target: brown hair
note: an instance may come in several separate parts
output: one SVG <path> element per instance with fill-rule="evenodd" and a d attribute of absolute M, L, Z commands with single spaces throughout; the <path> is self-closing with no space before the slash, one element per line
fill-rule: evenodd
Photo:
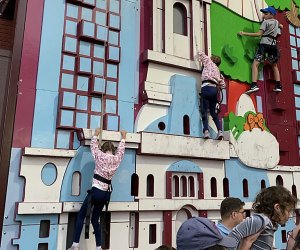
<path fill-rule="evenodd" d="M 230 197 L 228 197 L 224 199 L 221 204 L 220 209 L 221 218 L 228 218 L 231 214 L 233 212 L 237 212 L 246 204 L 238 198 Z"/>
<path fill-rule="evenodd" d="M 297 199 L 293 196 L 289 190 L 282 186 L 273 186 L 261 190 L 259 194 L 257 195 L 253 204 L 252 207 L 255 213 L 262 213 L 269 217 L 273 222 L 277 222 L 276 221 L 274 210 L 274 205 L 278 203 L 282 212 L 287 208 L 294 209 L 296 205 L 297 201 Z"/>
<path fill-rule="evenodd" d="M 218 56 L 213 55 L 212 54 L 211 59 L 218 67 L 221 63 L 221 58 Z"/>
<path fill-rule="evenodd" d="M 176 250 L 174 247 L 166 245 L 162 245 L 159 247 L 155 249 L 157 250 Z"/>
<path fill-rule="evenodd" d="M 107 151 L 111 151 L 114 156 L 116 149 L 113 143 L 109 141 L 108 141 L 104 143 L 103 144 L 101 147 L 101 152 L 102 150 L 105 154 Z"/>

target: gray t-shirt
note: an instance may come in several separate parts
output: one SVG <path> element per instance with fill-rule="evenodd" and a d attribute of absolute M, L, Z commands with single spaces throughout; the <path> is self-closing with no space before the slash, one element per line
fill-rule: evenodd
<path fill-rule="evenodd" d="M 268 19 L 263 21 L 259 29 L 263 31 L 263 34 L 260 43 L 261 44 L 276 45 L 276 38 L 277 36 L 280 32 L 279 24 L 277 20 L 273 19 Z"/>
<path fill-rule="evenodd" d="M 247 217 L 243 222 L 236 226 L 228 236 L 233 238 L 237 241 L 237 245 L 240 241 L 240 240 L 246 237 L 254 234 L 264 228 L 264 229 L 255 242 L 251 245 L 251 250 L 269 250 L 273 249 L 274 234 L 277 229 L 277 226 L 274 226 L 269 218 L 263 214 L 254 214 L 250 217 Z"/>

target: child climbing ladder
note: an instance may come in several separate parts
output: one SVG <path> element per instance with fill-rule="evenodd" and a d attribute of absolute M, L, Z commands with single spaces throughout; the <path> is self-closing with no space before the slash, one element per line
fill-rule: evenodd
<path fill-rule="evenodd" d="M 258 32 L 254 33 L 250 33 L 242 31 L 238 32 L 240 36 L 249 36 L 256 37 L 261 36 L 261 40 L 258 46 L 252 66 L 252 83 L 249 90 L 244 93 L 249 94 L 255 92 L 259 90 L 259 87 L 257 86 L 258 72 L 258 68 L 259 64 L 267 59 L 270 63 L 274 73 L 275 87 L 272 91 L 278 92 L 282 92 L 282 86 L 280 80 L 280 75 L 277 64 L 279 57 L 279 50 L 278 50 L 276 37 L 280 33 L 280 29 L 284 27 L 274 18 L 276 14 L 276 10 L 272 7 L 268 7 L 260 10 L 263 14 L 263 21 Z"/>

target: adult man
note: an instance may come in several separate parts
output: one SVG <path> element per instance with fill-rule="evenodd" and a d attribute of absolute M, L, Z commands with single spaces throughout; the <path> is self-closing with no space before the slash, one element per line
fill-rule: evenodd
<path fill-rule="evenodd" d="M 220 209 L 221 216 L 221 220 L 217 223 L 217 226 L 220 232 L 223 237 L 228 235 L 232 230 L 232 229 L 244 220 L 245 216 L 245 212 L 243 206 L 246 204 L 238 198 L 231 197 L 227 197 L 222 201 Z"/>

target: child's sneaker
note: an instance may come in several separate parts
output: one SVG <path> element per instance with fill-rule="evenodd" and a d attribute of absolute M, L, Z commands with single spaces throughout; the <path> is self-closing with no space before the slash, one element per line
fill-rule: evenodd
<path fill-rule="evenodd" d="M 245 94 L 249 94 L 255 92 L 259 90 L 259 87 L 256 85 L 258 84 L 252 83 L 249 90 L 245 92 Z"/>
<path fill-rule="evenodd" d="M 217 136 L 217 140 L 222 140 L 223 138 L 223 132 L 220 130 L 219 129 Z"/>
<path fill-rule="evenodd" d="M 80 246 L 71 246 L 71 247 L 66 250 L 80 250 L 79 247 Z"/>
<path fill-rule="evenodd" d="M 204 135 L 204 139 L 209 139 L 210 137 L 210 132 L 207 130 L 205 130 Z"/>
<path fill-rule="evenodd" d="M 272 90 L 275 92 L 281 92 L 282 90 L 282 85 L 278 84 L 274 86 L 276 87 Z"/>

